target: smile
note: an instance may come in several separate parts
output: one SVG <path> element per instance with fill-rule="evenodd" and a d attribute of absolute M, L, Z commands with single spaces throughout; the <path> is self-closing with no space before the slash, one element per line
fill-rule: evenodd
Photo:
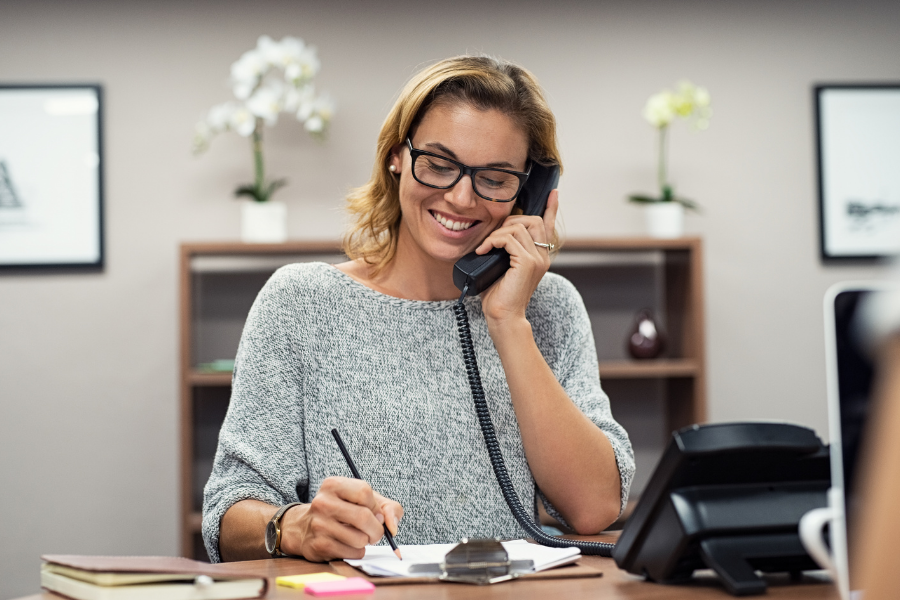
<path fill-rule="evenodd" d="M 456 221 L 446 218 L 434 211 L 429 211 L 434 218 L 438 222 L 447 229 L 454 231 L 461 231 L 469 228 L 479 221 Z"/>

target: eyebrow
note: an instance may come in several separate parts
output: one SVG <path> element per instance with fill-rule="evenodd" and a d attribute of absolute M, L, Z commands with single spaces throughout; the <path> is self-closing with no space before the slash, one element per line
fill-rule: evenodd
<path fill-rule="evenodd" d="M 430 142 L 425 144 L 425 147 L 439 152 L 446 155 L 451 158 L 460 162 L 456 154 L 451 150 L 439 142 Z M 511 163 L 504 161 L 493 162 L 483 166 L 488 167 L 502 168 L 517 171 L 519 170 Z"/>

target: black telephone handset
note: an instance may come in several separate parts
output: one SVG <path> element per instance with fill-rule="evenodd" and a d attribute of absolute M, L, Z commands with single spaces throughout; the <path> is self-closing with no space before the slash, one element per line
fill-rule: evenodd
<path fill-rule="evenodd" d="M 484 255 L 478 255 L 474 251 L 461 258 L 454 266 L 453 275 L 454 284 L 462 291 L 468 284 L 467 295 L 474 296 L 488 288 L 510 268 L 510 257 L 504 248 L 493 248 Z M 527 181 L 520 193 L 517 202 L 525 215 L 543 215 L 551 191 L 557 187 L 559 176 L 559 167 L 555 165 L 549 167 L 534 163 Z"/>

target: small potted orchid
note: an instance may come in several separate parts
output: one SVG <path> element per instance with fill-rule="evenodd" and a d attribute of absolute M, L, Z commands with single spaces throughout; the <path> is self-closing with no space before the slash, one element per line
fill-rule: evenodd
<path fill-rule="evenodd" d="M 683 236 L 684 209 L 699 210 L 698 203 L 675 194 L 674 189 L 668 177 L 667 166 L 668 127 L 677 118 L 686 119 L 692 121 L 694 128 L 700 131 L 708 128 L 712 112 L 709 91 L 684 80 L 678 83 L 674 91 L 665 89 L 649 98 L 643 112 L 644 118 L 658 130 L 658 183 L 660 191 L 659 196 L 640 194 L 629 195 L 627 200 L 645 205 L 648 233 L 653 237 L 671 238 Z"/>
<path fill-rule="evenodd" d="M 245 52 L 231 67 L 231 85 L 236 100 L 214 105 L 196 126 L 193 146 L 195 153 L 203 153 L 217 134 L 232 131 L 251 140 L 255 175 L 253 183 L 237 186 L 234 196 L 247 198 L 242 205 L 242 240 L 246 242 L 282 242 L 286 240 L 286 208 L 283 203 L 271 201 L 273 194 L 287 183 L 285 179 L 269 179 L 266 175 L 263 152 L 263 128 L 275 125 L 281 112 L 295 117 L 313 138 L 324 139 L 335 109 L 333 101 L 326 95 L 316 93 L 312 80 L 321 68 L 315 48 L 307 45 L 299 38 L 285 37 L 278 42 L 265 35 L 259 38 L 255 49 Z"/>

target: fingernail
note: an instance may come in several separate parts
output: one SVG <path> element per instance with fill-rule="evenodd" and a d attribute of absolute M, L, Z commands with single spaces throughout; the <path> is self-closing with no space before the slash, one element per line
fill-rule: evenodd
<path fill-rule="evenodd" d="M 384 524 L 385 520 L 384 515 L 380 513 L 376 515 L 377 520 L 382 524 Z"/>

